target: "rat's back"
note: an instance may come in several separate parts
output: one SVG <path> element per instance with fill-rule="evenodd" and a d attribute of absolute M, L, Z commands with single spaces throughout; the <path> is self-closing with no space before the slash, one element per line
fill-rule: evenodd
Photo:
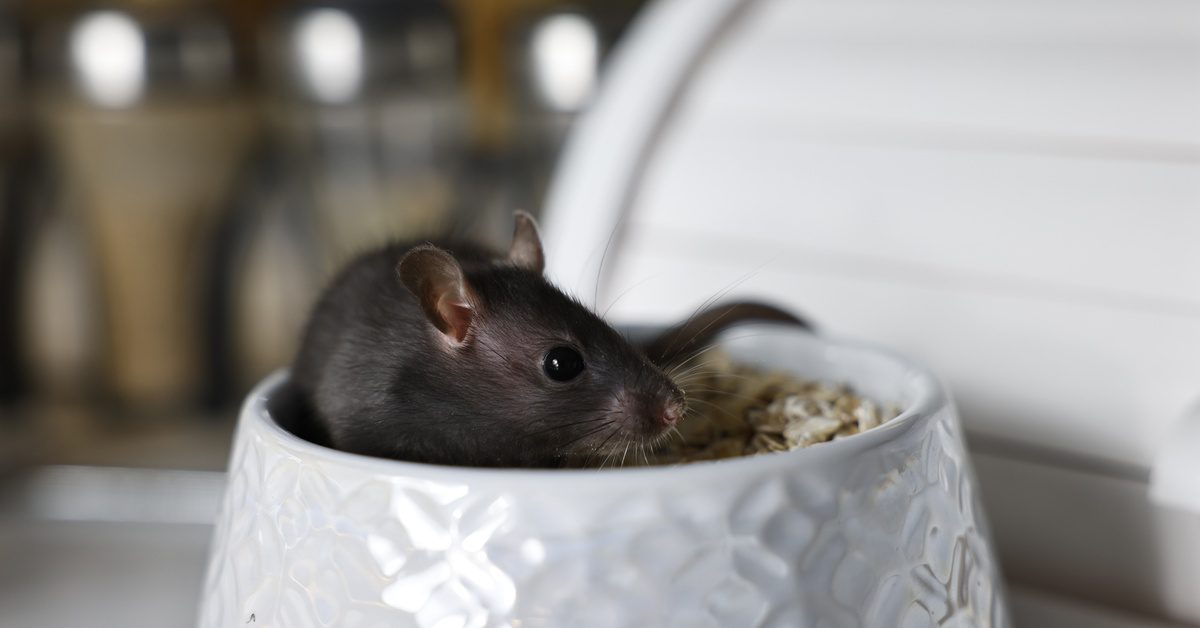
<path fill-rule="evenodd" d="M 428 245 L 428 241 L 392 243 L 360 255 L 343 268 L 326 287 L 310 315 L 292 371 L 292 378 L 301 397 L 313 439 L 329 443 L 335 422 L 350 420 L 363 413 L 364 404 L 378 403 L 388 395 L 386 374 L 401 368 L 407 363 L 424 360 L 429 350 L 426 318 L 418 301 L 397 277 L 397 268 L 404 256 L 417 246 Z M 447 241 L 436 243 L 469 264 L 483 264 L 497 256 L 494 252 L 470 243 Z"/>

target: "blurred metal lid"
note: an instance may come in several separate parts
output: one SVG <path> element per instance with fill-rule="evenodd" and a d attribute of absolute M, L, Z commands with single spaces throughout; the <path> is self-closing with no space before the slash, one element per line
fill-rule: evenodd
<path fill-rule="evenodd" d="M 202 95 L 225 94 L 238 85 L 240 72 L 229 27 L 217 13 L 202 9 L 178 9 L 154 8 L 132 9 L 98 8 L 76 14 L 59 23 L 49 25 L 39 46 L 37 64 L 40 81 L 62 89 L 97 107 L 119 109 L 135 106 L 149 97 L 164 94 Z"/>
<path fill-rule="evenodd" d="M 427 91 L 451 87 L 457 83 L 459 75 L 459 42 L 451 12 L 440 2 L 404 2 L 361 1 L 357 2 L 303 4 L 282 15 L 274 30 L 266 37 L 264 53 L 269 75 L 280 77 L 276 88 L 313 105 L 344 105 L 367 99 L 380 93 L 412 89 Z"/>
<path fill-rule="evenodd" d="M 0 6 L 0 108 L 6 108 L 14 104 L 22 96 L 23 68 L 23 33 L 15 17 Z"/>

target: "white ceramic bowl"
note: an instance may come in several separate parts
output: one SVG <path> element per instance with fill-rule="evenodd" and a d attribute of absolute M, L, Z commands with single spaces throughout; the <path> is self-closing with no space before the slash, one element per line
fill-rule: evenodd
<path fill-rule="evenodd" d="M 278 373 L 256 388 L 243 408 L 230 467 L 229 484 L 215 534 L 199 622 L 200 627 L 409 626 L 427 628 L 514 626 L 846 627 L 1009 626 L 1002 590 L 954 408 L 936 378 L 907 361 L 878 350 L 765 327 L 739 329 L 725 342 L 735 357 L 817 379 L 848 382 L 858 391 L 879 400 L 900 402 L 905 413 L 886 425 L 855 436 L 793 452 L 671 467 L 604 470 L 492 470 L 424 465 L 352 455 L 311 444 L 280 428 L 270 403 L 287 389 L 285 377 Z"/>

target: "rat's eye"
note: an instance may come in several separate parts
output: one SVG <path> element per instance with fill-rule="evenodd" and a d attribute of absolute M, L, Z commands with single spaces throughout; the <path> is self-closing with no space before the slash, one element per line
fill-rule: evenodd
<path fill-rule="evenodd" d="M 569 347 L 561 346 L 551 349 L 546 355 L 543 362 L 544 371 L 551 379 L 562 382 L 568 381 L 578 376 L 584 369 L 584 362 L 582 356 L 575 350 Z"/>

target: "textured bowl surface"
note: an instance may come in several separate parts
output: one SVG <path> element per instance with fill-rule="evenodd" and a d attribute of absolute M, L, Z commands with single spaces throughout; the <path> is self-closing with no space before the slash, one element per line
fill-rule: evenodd
<path fill-rule="evenodd" d="M 863 434 L 793 452 L 670 467 L 604 470 L 487 470 L 406 463 L 352 455 L 310 444 L 279 428 L 269 402 L 287 385 L 283 375 L 274 376 L 255 389 L 243 408 L 230 467 L 229 484 L 216 529 L 199 622 L 202 628 L 238 626 L 407 626 L 427 628 L 514 626 L 844 627 L 1009 626 L 1003 594 L 954 408 L 939 383 L 924 370 L 885 352 L 771 327 L 738 328 L 725 344 L 741 360 L 792 371 L 799 376 L 846 382 L 875 400 L 899 402 L 905 411 L 898 419 Z"/>

